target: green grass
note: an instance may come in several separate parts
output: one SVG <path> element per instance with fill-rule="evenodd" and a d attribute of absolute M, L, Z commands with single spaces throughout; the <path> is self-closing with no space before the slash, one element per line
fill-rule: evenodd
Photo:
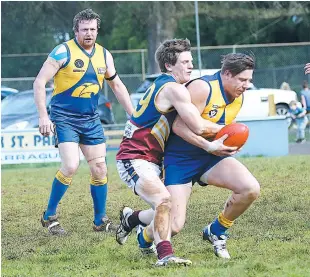
<path fill-rule="evenodd" d="M 40 216 L 47 203 L 52 179 L 58 168 L 57 163 L 46 166 L 6 166 L 2 171 L 2 276 L 75 276 L 174 276 L 251 277 L 270 276 L 275 277 L 292 276 L 310 276 L 309 250 L 310 232 L 310 178 L 309 173 L 310 159 L 307 155 L 276 158 L 247 158 L 241 159 L 261 183 L 261 196 L 247 212 L 237 220 L 230 232 L 231 237 L 227 244 L 232 257 L 231 261 L 224 261 L 214 256 L 211 246 L 201 240 L 201 229 L 220 212 L 229 192 L 222 189 L 211 187 L 204 188 L 196 185 L 190 201 L 185 229 L 172 241 L 177 255 L 187 257 L 193 261 L 193 266 L 186 268 L 153 268 L 156 257 L 142 257 L 137 247 L 134 234 L 130 237 L 127 245 L 121 246 L 116 243 L 113 235 L 92 232 L 92 203 L 88 185 L 89 175 L 87 165 L 82 163 L 71 187 L 59 206 L 60 221 L 69 233 L 67 237 L 50 237 L 40 225 Z M 115 153 L 109 153 L 109 182 L 108 215 L 117 222 L 119 210 L 124 203 L 134 208 L 148 207 L 121 182 L 115 168 Z"/>

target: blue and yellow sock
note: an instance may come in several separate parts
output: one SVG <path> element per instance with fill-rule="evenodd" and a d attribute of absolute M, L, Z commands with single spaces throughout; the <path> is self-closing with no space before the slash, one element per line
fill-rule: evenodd
<path fill-rule="evenodd" d="M 212 223 L 210 229 L 212 234 L 213 234 L 217 236 L 225 235 L 226 230 L 232 226 L 234 222 L 224 217 L 223 213 L 220 213 L 218 217 Z"/>
<path fill-rule="evenodd" d="M 107 190 L 108 186 L 107 181 L 107 177 L 104 178 L 100 180 L 91 177 L 91 181 L 90 188 L 94 206 L 94 223 L 97 227 L 98 226 L 102 224 L 102 219 L 106 214 L 106 208 Z"/>
<path fill-rule="evenodd" d="M 150 238 L 148 236 L 146 232 L 146 228 L 144 228 L 143 231 L 138 234 L 138 238 L 139 246 L 142 248 L 147 248 L 151 246 L 153 242 L 154 241 Z"/>
<path fill-rule="evenodd" d="M 56 175 L 53 182 L 50 196 L 47 209 L 44 216 L 44 220 L 48 220 L 48 217 L 56 214 L 56 210 L 59 203 L 72 181 L 72 177 L 66 177 L 61 171 L 57 171 Z"/>

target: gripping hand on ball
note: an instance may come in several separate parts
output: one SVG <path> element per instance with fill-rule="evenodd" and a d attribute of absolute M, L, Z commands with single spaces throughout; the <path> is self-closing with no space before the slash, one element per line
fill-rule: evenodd
<path fill-rule="evenodd" d="M 224 135 L 218 139 L 211 142 L 209 142 L 208 148 L 205 150 L 210 153 L 217 156 L 231 156 L 237 153 L 237 147 L 229 147 L 224 145 L 223 143 L 228 136 L 226 133 L 225 135 Z"/>

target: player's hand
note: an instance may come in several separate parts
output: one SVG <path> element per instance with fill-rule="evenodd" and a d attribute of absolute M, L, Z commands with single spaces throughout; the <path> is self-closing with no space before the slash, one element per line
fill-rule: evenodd
<path fill-rule="evenodd" d="M 305 74 L 310 74 L 310 63 L 307 63 L 305 67 L 304 66 L 305 72 Z"/>
<path fill-rule="evenodd" d="M 207 152 L 217 156 L 231 156 L 237 153 L 237 147 L 229 147 L 224 145 L 223 143 L 228 136 L 228 134 L 226 134 L 224 135 L 218 139 L 211 142 L 210 141 L 209 147 L 207 150 Z"/>
<path fill-rule="evenodd" d="M 41 117 L 43 118 L 39 118 L 39 132 L 44 136 L 48 136 L 52 133 L 54 133 L 54 126 L 49 117 Z"/>

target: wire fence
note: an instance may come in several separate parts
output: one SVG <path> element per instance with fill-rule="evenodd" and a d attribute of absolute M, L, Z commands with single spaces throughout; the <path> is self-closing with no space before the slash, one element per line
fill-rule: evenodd
<path fill-rule="evenodd" d="M 254 53 L 256 60 L 256 68 L 254 74 L 254 83 L 256 87 L 273 88 L 279 88 L 283 82 L 289 83 L 290 87 L 297 92 L 300 91 L 303 80 L 310 80 L 309 74 L 306 78 L 303 69 L 305 63 L 310 62 L 310 42 L 303 43 L 237 45 L 219 46 L 209 46 L 201 47 L 201 60 L 203 69 L 212 69 L 221 67 L 221 56 L 233 52 L 241 52 L 245 53 L 250 52 Z M 31 89 L 33 82 L 48 54 L 48 53 L 26 53 L 22 54 L 10 54 L 2 55 L 1 60 L 2 72 L 1 81 L 3 85 L 21 90 Z M 115 65 L 119 75 L 131 94 L 135 91 L 147 75 L 147 69 L 148 65 L 146 49 L 139 49 L 135 50 L 123 50 L 111 51 L 114 58 Z M 121 123 L 125 121 L 126 115 L 119 105 L 112 91 L 108 86 L 104 86 L 104 94 L 112 101 L 117 122 Z M 193 47 L 192 50 L 194 61 L 194 65 L 198 66 L 198 61 L 197 48 Z"/>

